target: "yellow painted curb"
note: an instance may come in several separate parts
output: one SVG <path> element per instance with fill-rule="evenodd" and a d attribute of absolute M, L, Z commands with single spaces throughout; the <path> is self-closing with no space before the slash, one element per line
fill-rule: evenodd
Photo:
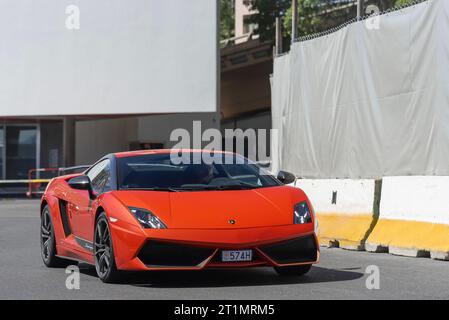
<path fill-rule="evenodd" d="M 400 248 L 444 252 L 449 252 L 449 225 L 413 221 L 399 220 L 380 219 L 372 232 L 369 236 L 366 242 L 371 245 L 377 245 Z"/>
<path fill-rule="evenodd" d="M 373 215 L 369 213 L 353 214 L 329 213 L 317 213 L 317 216 L 319 224 L 319 232 L 320 244 L 324 245 L 328 245 L 335 241 L 338 241 L 340 247 L 351 249 L 362 250 L 368 233 L 372 227 L 373 219 Z"/>

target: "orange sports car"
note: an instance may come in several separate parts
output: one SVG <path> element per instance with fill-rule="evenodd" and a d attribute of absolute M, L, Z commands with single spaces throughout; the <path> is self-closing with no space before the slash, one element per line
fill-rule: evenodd
<path fill-rule="evenodd" d="M 271 266 L 281 275 L 302 275 L 309 271 L 312 265 L 319 261 L 319 248 L 317 238 L 317 224 L 310 201 L 302 190 L 285 185 L 293 182 L 295 178 L 292 174 L 281 171 L 276 178 L 249 160 L 234 153 L 198 150 L 153 150 L 110 154 L 101 159 L 82 174 L 57 177 L 50 182 L 43 196 L 40 210 L 41 220 L 41 255 L 46 266 L 53 267 L 63 265 L 70 261 L 81 261 L 94 265 L 100 279 L 104 282 L 115 282 L 119 277 L 121 271 L 188 270 L 198 270 L 206 268 L 237 268 Z"/>

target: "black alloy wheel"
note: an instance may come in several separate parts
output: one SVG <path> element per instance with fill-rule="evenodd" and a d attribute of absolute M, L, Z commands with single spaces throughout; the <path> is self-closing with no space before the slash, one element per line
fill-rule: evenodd
<path fill-rule="evenodd" d="M 56 244 L 54 228 L 49 207 L 45 206 L 41 214 L 40 234 L 41 256 L 44 263 L 47 267 L 65 267 L 69 265 L 75 263 L 68 260 L 57 257 L 56 248 Z"/>
<path fill-rule="evenodd" d="M 95 226 L 94 247 L 95 265 L 96 271 L 99 277 L 102 281 L 106 283 L 110 283 L 115 282 L 118 278 L 119 272 L 116 268 L 111 235 L 109 226 L 108 221 L 106 216 L 103 212 L 98 218 Z"/>

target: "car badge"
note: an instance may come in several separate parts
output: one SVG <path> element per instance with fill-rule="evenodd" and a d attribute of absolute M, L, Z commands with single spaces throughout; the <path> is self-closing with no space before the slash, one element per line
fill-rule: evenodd
<path fill-rule="evenodd" d="M 233 225 L 237 222 L 236 221 L 232 219 L 228 221 L 230 222 L 229 223 L 232 225 Z"/>

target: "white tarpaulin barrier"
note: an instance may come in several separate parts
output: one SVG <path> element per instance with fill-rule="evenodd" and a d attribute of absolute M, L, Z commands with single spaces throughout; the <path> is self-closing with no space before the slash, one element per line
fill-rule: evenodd
<path fill-rule="evenodd" d="M 279 144 L 273 146 L 273 160 L 274 170 L 281 168 L 289 170 L 302 177 L 323 178 L 368 178 L 401 175 L 449 175 L 449 24 L 449 0 L 430 0 L 420 4 L 378 17 L 380 26 L 377 30 L 375 21 L 363 21 L 352 24 L 330 35 L 294 44 L 290 53 L 275 59 L 272 86 L 273 127 L 279 130 Z"/>

